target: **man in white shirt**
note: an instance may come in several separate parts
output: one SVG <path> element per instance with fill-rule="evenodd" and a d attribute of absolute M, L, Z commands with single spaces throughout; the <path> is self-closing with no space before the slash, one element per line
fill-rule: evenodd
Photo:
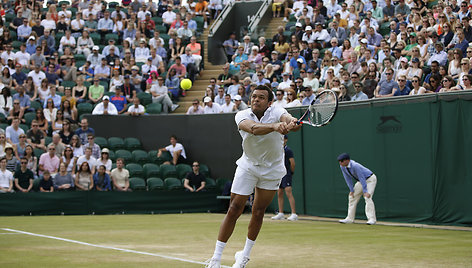
<path fill-rule="evenodd" d="M 283 81 L 278 85 L 278 89 L 284 90 L 288 88 L 290 88 L 290 84 L 293 82 L 289 79 L 290 73 L 286 72 L 285 71 L 282 75 Z"/>
<path fill-rule="evenodd" d="M 188 108 L 186 115 L 197 114 L 204 114 L 204 110 L 202 106 L 200 104 L 198 99 L 194 99 L 192 103 L 192 106 Z"/>
<path fill-rule="evenodd" d="M 172 5 L 168 5 L 167 7 L 167 11 L 162 14 L 163 21 L 167 29 L 169 29 L 171 25 L 176 18 L 176 13 L 173 12 L 173 8 Z"/>
<path fill-rule="evenodd" d="M 222 112 L 223 113 L 231 113 L 235 111 L 235 107 L 234 109 L 235 104 L 231 101 L 231 96 L 230 94 L 226 94 L 225 97 L 225 101 L 223 105 L 221 106 Z"/>
<path fill-rule="evenodd" d="M 119 113 L 118 112 L 114 104 L 109 102 L 109 96 L 106 95 L 102 97 L 102 102 L 97 105 L 93 110 L 92 114 L 95 115 L 116 115 Z"/>
<path fill-rule="evenodd" d="M 1 157 L 3 158 L 0 158 L 0 193 L 8 193 L 13 192 L 13 173 L 6 169 L 7 161 L 5 157 Z"/>
<path fill-rule="evenodd" d="M 155 103 L 161 103 L 163 107 L 163 112 L 164 114 L 168 114 L 170 110 L 174 111 L 178 106 L 173 104 L 168 94 L 168 89 L 164 84 L 164 78 L 159 76 L 158 79 L 158 84 L 151 85 L 150 92 L 152 96 L 152 102 Z"/>
<path fill-rule="evenodd" d="M 72 12 L 69 10 L 67 10 L 67 4 L 63 3 L 61 6 L 62 10 L 58 12 L 58 16 L 59 18 L 63 16 L 65 16 L 65 22 L 68 23 L 70 22 L 72 16 Z"/>
<path fill-rule="evenodd" d="M 176 165 L 180 163 L 185 163 L 187 159 L 185 150 L 182 144 L 177 142 L 177 137 L 173 134 L 170 138 L 170 142 L 171 144 L 163 148 L 158 149 L 157 157 L 161 157 L 163 152 L 169 152 L 172 157 L 172 162 L 168 162 L 168 161 L 164 162 L 164 164 L 171 164 Z"/>
<path fill-rule="evenodd" d="M 204 112 L 206 114 L 211 114 L 220 113 L 222 112 L 221 107 L 219 104 L 213 102 L 211 98 L 211 97 L 208 96 L 204 98 L 204 105 L 205 103 Z"/>
<path fill-rule="evenodd" d="M 88 20 L 89 16 L 92 16 L 94 20 L 95 19 L 98 12 L 94 10 L 93 9 L 93 5 L 89 5 L 88 9 L 84 9 L 82 12 L 83 18 L 87 20 Z"/>
<path fill-rule="evenodd" d="M 270 107 L 273 99 L 273 93 L 269 87 L 262 85 L 256 87 L 251 96 L 251 108 L 238 112 L 235 117 L 236 124 L 242 138 L 243 156 L 236 162 L 237 166 L 231 190 L 231 203 L 228 211 L 221 225 L 214 253 L 208 267 L 220 267 L 221 256 L 228 240 L 232 234 L 237 221 L 243 211 L 249 196 L 255 191 L 255 195 L 252 213 L 245 246 L 243 251 L 239 251 L 235 255 L 236 262 L 232 267 L 244 267 L 249 260 L 250 253 L 261 228 L 266 208 L 272 201 L 279 187 L 282 178 L 286 173 L 284 162 L 283 136 L 289 132 L 299 130 L 301 126 L 297 124 L 297 119 L 291 116 L 285 109 Z"/>
<path fill-rule="evenodd" d="M 26 52 L 26 46 L 23 42 L 20 47 L 20 51 L 19 51 L 15 53 L 15 59 L 16 63 L 18 63 L 23 66 L 29 66 L 30 56 L 30 54 Z"/>
<path fill-rule="evenodd" d="M 284 91 L 279 89 L 276 92 L 276 98 L 273 102 L 271 106 L 272 107 L 284 108 L 286 106 L 287 102 L 284 98 Z"/>
<path fill-rule="evenodd" d="M 219 89 L 218 87 L 217 93 L 219 93 L 215 96 L 214 101 L 216 103 L 220 105 L 220 106 L 224 104 L 225 100 L 225 92 L 224 87 L 220 87 Z"/>
<path fill-rule="evenodd" d="M 95 173 L 95 169 L 98 163 L 97 164 L 97 159 L 92 156 L 92 148 L 90 147 L 86 147 L 84 151 L 84 155 L 80 156 L 77 161 L 77 165 L 75 166 L 79 167 L 85 162 L 87 162 L 89 165 L 90 169 L 93 175 Z"/>
<path fill-rule="evenodd" d="M 144 115 L 145 113 L 145 108 L 144 106 L 140 104 L 140 102 L 139 98 L 135 97 L 133 100 L 133 105 L 129 107 L 127 112 L 126 114 L 133 116 L 137 116 Z"/>
<path fill-rule="evenodd" d="M 41 66 L 39 65 L 35 65 L 34 70 L 33 70 L 28 73 L 28 77 L 32 77 L 34 83 L 36 87 L 40 87 L 41 83 L 42 80 L 46 78 L 45 72 L 41 71 Z"/>

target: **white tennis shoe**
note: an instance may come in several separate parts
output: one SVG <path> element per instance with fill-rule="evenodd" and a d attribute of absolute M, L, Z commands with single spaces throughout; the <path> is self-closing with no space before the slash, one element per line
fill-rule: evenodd
<path fill-rule="evenodd" d="M 350 220 L 346 218 L 347 219 L 339 220 L 339 223 L 348 224 L 354 223 L 353 222 L 353 220 Z"/>
<path fill-rule="evenodd" d="M 372 220 L 368 220 L 367 223 L 369 225 L 375 225 L 376 223 L 376 221 L 371 219 Z"/>
<path fill-rule="evenodd" d="M 287 218 L 287 220 L 292 221 L 297 221 L 298 219 L 298 215 L 296 214 L 291 214 L 291 216 Z"/>
<path fill-rule="evenodd" d="M 232 267 L 233 268 L 245 268 L 250 259 L 247 257 L 243 256 L 243 251 L 239 251 L 235 253 L 235 262 Z"/>
<path fill-rule="evenodd" d="M 213 258 L 209 260 L 208 260 L 206 265 L 205 268 L 220 268 L 221 266 L 221 260 L 213 259 Z"/>
<path fill-rule="evenodd" d="M 278 213 L 277 215 L 272 217 L 271 219 L 274 220 L 282 220 L 286 219 L 284 217 L 284 213 Z"/>

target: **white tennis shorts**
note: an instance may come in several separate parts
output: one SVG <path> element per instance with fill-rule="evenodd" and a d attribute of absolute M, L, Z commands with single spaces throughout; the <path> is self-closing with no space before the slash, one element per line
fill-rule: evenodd
<path fill-rule="evenodd" d="M 265 167 L 255 166 L 251 168 L 251 170 L 242 168 L 238 166 L 235 172 L 231 190 L 232 193 L 240 195 L 251 195 L 253 192 L 255 187 L 266 190 L 278 190 L 282 178 L 286 173 L 285 167 L 276 169 L 270 169 L 270 171 Z"/>

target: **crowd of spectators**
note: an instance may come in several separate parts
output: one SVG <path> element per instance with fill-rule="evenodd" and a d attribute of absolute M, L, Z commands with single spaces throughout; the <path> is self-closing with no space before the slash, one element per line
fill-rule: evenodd
<path fill-rule="evenodd" d="M 86 101 L 94 106 L 93 114 L 121 114 L 140 115 L 145 113 L 146 107 L 140 103 L 140 93 L 146 92 L 152 96 L 152 103 L 162 103 L 164 113 L 173 112 L 177 107 L 176 102 L 185 92 L 180 89 L 180 80 L 186 78 L 195 80 L 203 66 L 201 44 L 196 41 L 212 17 L 216 16 L 222 8 L 221 1 L 208 2 L 200 0 L 183 4 L 179 1 L 164 0 L 160 2 L 139 0 L 114 2 L 93 0 L 83 0 L 63 1 L 51 0 L 47 2 L 24 0 L 8 0 L 2 2 L 0 26 L 0 54 L 2 70 L 0 76 L 0 90 L 4 98 L 0 97 L 0 111 L 5 117 L 12 116 L 12 112 L 22 120 L 25 113 L 31 111 L 31 102 L 38 101 L 45 110 L 48 100 L 52 98 L 54 109 L 66 111 L 71 120 L 78 121 L 77 106 Z M 12 99 L 21 99 L 21 109 L 14 109 Z M 20 98 L 15 98 L 16 93 L 21 92 Z"/>
<path fill-rule="evenodd" d="M 220 77 L 211 79 L 203 100 L 204 106 L 199 108 L 199 100 L 194 100 L 187 114 L 233 112 L 246 108 L 252 88 L 265 83 L 273 88 L 276 99 L 273 105 L 288 107 L 310 104 L 315 94 L 325 89 L 336 91 L 340 101 L 353 101 L 396 96 L 467 90 L 472 89 L 470 81 L 472 72 L 471 66 L 472 52 L 472 27 L 469 23 L 471 19 L 472 3 L 465 1 L 459 3 L 455 0 L 430 2 L 423 0 L 349 0 L 345 1 L 327 0 L 321 1 L 301 0 L 295 1 L 275 0 L 272 7 L 274 17 L 284 16 L 285 26 L 280 26 L 272 39 L 246 35 L 239 42 L 233 32 L 223 44 L 227 57 L 227 62 Z"/>

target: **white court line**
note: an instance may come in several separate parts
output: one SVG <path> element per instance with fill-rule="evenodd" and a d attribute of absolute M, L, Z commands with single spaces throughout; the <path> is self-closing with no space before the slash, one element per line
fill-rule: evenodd
<path fill-rule="evenodd" d="M 17 235 L 20 233 L 0 233 L 0 235 Z"/>
<path fill-rule="evenodd" d="M 159 257 L 167 259 L 179 261 L 191 263 L 204 265 L 207 263 L 197 261 L 189 260 L 181 258 L 169 256 L 161 254 L 152 253 L 146 252 L 120 248 L 108 246 L 93 244 L 85 242 L 57 237 L 39 234 L 28 232 L 7 228 L 1 228 L 2 230 L 22 234 L 28 235 L 45 238 L 53 239 L 82 245 L 100 248 L 109 249 L 125 252 L 152 256 Z M 229 266 L 221 265 L 221 267 L 232 268 Z"/>

